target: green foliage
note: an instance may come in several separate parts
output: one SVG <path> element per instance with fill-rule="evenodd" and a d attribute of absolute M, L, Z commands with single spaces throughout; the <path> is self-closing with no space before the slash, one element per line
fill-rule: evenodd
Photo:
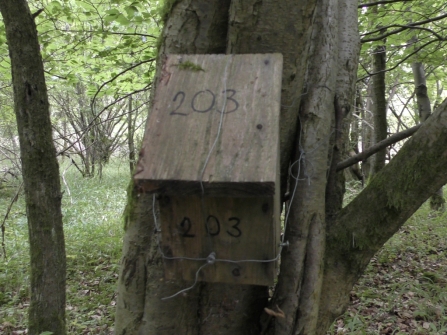
<path fill-rule="evenodd" d="M 445 43 L 443 35 L 446 23 L 446 19 L 444 18 L 430 22 L 437 17 L 441 17 L 445 12 L 445 3 L 435 0 L 424 1 L 420 0 L 415 0 L 407 3 L 401 2 L 376 6 L 366 9 L 359 9 L 359 27 L 363 44 L 363 56 L 371 53 L 378 45 L 385 45 L 389 55 L 388 60 L 388 68 L 391 68 L 403 62 L 407 64 L 416 61 L 437 66 L 443 65 L 445 58 L 445 53 L 442 47 Z"/>
<path fill-rule="evenodd" d="M 56 136 L 57 150 L 61 151 L 67 147 L 72 148 L 71 153 L 82 155 L 86 165 L 100 164 L 95 156 L 95 162 L 90 158 L 101 150 L 110 153 L 125 144 L 123 135 L 127 130 L 127 97 L 132 94 L 134 103 L 132 114 L 134 134 L 138 135 L 138 130 L 143 122 L 139 116 L 148 100 L 147 93 L 151 87 L 157 53 L 156 44 L 160 30 L 159 5 L 158 1 L 128 0 L 124 1 L 118 0 L 97 1 L 91 0 L 33 0 L 28 2 L 32 13 L 42 9 L 42 13 L 35 17 L 46 75 L 46 80 L 52 108 L 52 119 Z M 0 60 L 0 103 L 2 107 L 0 111 L 0 168 L 13 166 L 20 167 L 18 148 L 16 128 L 12 93 L 10 68 L 4 24 L 0 17 L 0 50 L 3 56 Z M 108 162 L 105 155 L 104 163 Z M 87 175 L 94 171 L 87 171 Z"/>
<path fill-rule="evenodd" d="M 402 129 L 401 123 L 411 126 L 418 122 L 417 107 L 413 101 L 414 81 L 411 63 L 418 62 L 424 65 L 427 78 L 428 94 L 432 105 L 446 95 L 440 89 L 446 74 L 445 61 L 447 56 L 445 47 L 447 42 L 446 35 L 447 18 L 443 17 L 445 13 L 445 5 L 442 1 L 434 0 L 415 0 L 410 2 L 399 2 L 359 9 L 359 27 L 362 46 L 358 76 L 366 85 L 371 75 L 371 55 L 378 46 L 384 46 L 387 54 L 387 95 L 390 100 L 388 103 L 395 115 L 388 120 L 392 128 L 398 131 Z M 396 122 L 395 116 L 399 115 L 404 119 Z M 365 91 L 364 96 L 369 95 Z"/>
<path fill-rule="evenodd" d="M 78 0 L 48 1 L 31 1 L 30 6 L 36 8 L 44 8 L 44 12 L 38 16 L 36 20 L 45 67 L 49 75 L 47 79 L 49 87 L 65 84 L 75 84 L 80 81 L 87 86 L 87 91 L 91 97 L 97 92 L 100 83 L 110 82 L 101 90 L 100 96 L 109 95 L 117 97 L 125 93 L 140 90 L 149 85 L 153 74 L 153 66 L 149 60 L 155 59 L 156 55 L 155 43 L 160 29 L 158 21 L 157 3 L 150 3 L 146 1 L 121 1 L 111 0 L 103 2 L 98 2 L 90 0 Z M 127 71 L 130 67 L 136 67 L 131 71 Z M 114 79 L 119 73 L 122 73 L 118 78 Z"/>
<path fill-rule="evenodd" d="M 69 334 L 110 334 L 113 324 L 115 305 L 115 289 L 118 273 L 118 266 L 121 253 L 123 229 L 121 215 L 126 200 L 125 185 L 129 178 L 128 163 L 115 160 L 105 168 L 102 179 L 97 178 L 81 179 L 74 167 L 70 167 L 65 176 L 68 186 L 63 187 L 64 194 L 63 201 L 64 226 L 66 241 L 67 265 L 67 328 Z M 28 303 L 29 299 L 29 263 L 28 232 L 23 193 L 14 207 L 6 224 L 6 237 L 7 259 L 0 257 L 0 334 L 7 334 L 26 329 Z M 0 203 L 0 210 L 3 214 L 10 198 L 2 197 Z M 63 171 L 68 165 L 64 161 L 61 166 Z"/>

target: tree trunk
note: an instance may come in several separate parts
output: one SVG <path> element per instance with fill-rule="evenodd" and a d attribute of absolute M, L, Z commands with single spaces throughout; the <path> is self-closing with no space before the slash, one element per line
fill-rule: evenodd
<path fill-rule="evenodd" d="M 129 96 L 128 101 L 128 113 L 127 118 L 128 126 L 128 130 L 127 134 L 128 138 L 129 162 L 130 174 L 134 173 L 135 163 L 136 165 L 135 158 L 135 150 L 134 135 L 135 131 L 134 128 L 134 124 L 132 114 L 132 96 Z"/>
<path fill-rule="evenodd" d="M 355 103 L 356 109 L 352 113 L 349 136 L 348 158 L 359 154 L 359 144 L 361 140 L 361 128 L 360 126 L 361 112 L 364 108 L 363 100 L 361 94 L 357 89 Z M 363 175 L 359 163 L 354 163 L 356 164 L 350 166 L 349 170 L 345 171 L 345 174 L 347 181 L 354 180 L 363 182 Z"/>
<path fill-rule="evenodd" d="M 414 80 L 416 96 L 416 100 L 418 108 L 418 113 L 420 122 L 424 122 L 431 114 L 431 106 L 429 97 L 427 91 L 425 71 L 422 63 L 418 62 L 414 62 L 412 65 Z"/>
<path fill-rule="evenodd" d="M 418 62 L 414 62 L 412 65 L 415 87 L 416 94 L 416 98 L 418 109 L 418 113 L 420 122 L 426 121 L 431 114 L 431 106 L 429 97 L 427 93 L 426 79 L 424 67 L 422 63 Z M 443 191 L 442 187 L 432 195 L 430 199 L 430 206 L 432 210 L 441 211 L 445 208 L 445 201 L 443 195 Z"/>
<path fill-rule="evenodd" d="M 337 70 L 335 96 L 334 102 L 335 122 L 334 124 L 332 152 L 330 152 L 330 167 L 326 190 L 326 216 L 329 221 L 333 220 L 342 206 L 345 189 L 345 175 L 343 172 L 337 173 L 337 167 L 340 161 L 348 156 L 351 149 L 349 134 L 350 126 L 354 111 L 351 110 L 351 106 L 355 106 L 355 92 L 357 68 L 359 60 L 360 46 L 358 27 L 358 16 L 356 8 L 356 1 L 350 0 L 348 1 L 338 1 L 339 13 L 343 13 L 343 19 L 339 23 L 339 30 Z"/>
<path fill-rule="evenodd" d="M 271 306 L 278 306 L 286 315 L 284 319 L 277 317 L 273 334 L 314 334 L 317 326 L 323 270 L 323 259 L 325 248 L 325 192 L 327 177 L 328 157 L 331 128 L 334 122 L 334 107 L 338 35 L 338 7 L 336 1 L 321 1 L 316 7 L 316 18 L 313 27 L 310 59 L 314 60 L 308 67 L 306 94 L 302 99 L 300 115 L 300 131 L 294 155 L 296 163 L 292 172 L 298 179 L 290 178 L 293 197 L 290 202 L 290 214 L 285 233 L 290 246 L 282 251 L 280 275 Z M 295 195 L 295 187 L 298 191 Z"/>
<path fill-rule="evenodd" d="M 372 81 L 372 96 L 371 96 L 373 120 L 374 129 L 373 134 L 373 145 L 387 138 L 388 133 L 387 126 L 387 107 L 385 95 L 385 80 L 386 60 L 386 55 L 385 46 L 378 46 L 373 53 L 373 75 L 371 79 Z M 373 175 L 379 171 L 385 166 L 386 154 L 386 148 L 377 153 L 372 157 L 371 174 Z"/>
<path fill-rule="evenodd" d="M 360 195 L 356 203 L 340 211 L 343 183 L 336 173 L 336 168 L 346 135 L 342 132 L 344 118 L 352 105 L 358 53 L 358 35 L 356 30 L 357 0 L 327 0 L 319 2 L 314 1 L 270 0 L 180 0 L 172 4 L 161 38 L 160 60 L 168 53 L 252 53 L 281 52 L 284 56 L 281 123 L 281 167 L 282 193 L 286 190 L 289 165 L 293 163 L 293 174 L 289 179 L 291 198 L 285 237 L 290 246 L 282 250 L 280 273 L 273 297 L 269 303 L 268 288 L 259 286 L 201 283 L 173 298 L 162 300 L 192 285 L 179 280 L 168 281 L 163 278 L 163 260 L 158 249 L 158 236 L 156 199 L 139 191 L 130 182 L 125 217 L 126 231 L 118 290 L 116 335 L 159 334 L 227 335 L 266 334 L 309 335 L 324 334 L 332 321 L 347 308 L 350 290 L 372 256 L 428 195 L 422 185 L 445 182 L 445 175 L 425 179 L 424 170 L 412 176 L 413 168 L 423 169 L 422 159 L 434 157 L 433 149 L 442 156 L 447 149 L 431 142 L 435 139 L 425 134 L 420 142 L 409 141 L 417 150 L 406 149 L 397 159 L 404 174 L 396 172 L 395 164 L 389 164 Z M 447 135 L 436 122 L 426 127 L 426 133 L 432 129 L 443 142 Z M 407 194 L 405 183 L 410 178 L 412 200 L 399 196 Z M 447 128 L 447 117 L 440 115 L 442 121 Z M 418 161 L 417 153 L 428 154 Z M 422 150 L 422 146 L 430 146 L 430 150 Z M 159 82 L 157 74 L 155 85 Z"/>
<path fill-rule="evenodd" d="M 59 171 L 52 135 L 48 99 L 41 56 L 34 19 L 30 12 L 26 0 L 2 0 L 0 4 L 0 8 L 5 24 L 11 62 L 14 93 L 14 107 L 16 115 L 19 136 L 29 233 L 31 261 L 31 298 L 29 312 L 29 334 L 38 335 L 46 330 L 57 334 L 65 334 L 65 256 L 61 206 L 61 197 Z"/>

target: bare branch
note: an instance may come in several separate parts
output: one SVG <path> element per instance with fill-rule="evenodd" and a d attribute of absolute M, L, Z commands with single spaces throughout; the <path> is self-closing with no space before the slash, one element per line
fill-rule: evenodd
<path fill-rule="evenodd" d="M 384 0 L 382 1 L 373 2 L 369 3 L 366 3 L 358 5 L 358 8 L 362 8 L 371 7 L 383 4 L 395 3 L 402 2 L 411 2 L 414 0 Z"/>
<path fill-rule="evenodd" d="M 393 70 L 403 63 L 409 58 L 415 54 L 416 54 L 421 50 L 427 46 L 435 42 L 440 42 L 437 40 L 432 40 L 428 42 L 419 47 L 409 54 L 403 58 L 396 64 L 392 67 L 385 70 L 380 71 L 373 73 L 369 73 L 368 71 L 368 75 L 361 78 L 357 79 L 357 83 L 358 82 L 362 81 L 368 77 L 370 77 L 383 72 L 388 72 Z"/>
<path fill-rule="evenodd" d="M 412 23 L 409 24 L 404 26 L 395 24 L 396 25 L 391 25 L 384 27 L 380 27 L 380 28 L 370 32 L 363 34 L 363 36 L 371 35 L 394 27 L 401 27 L 398 29 L 396 29 L 376 37 L 367 39 L 363 38 L 361 39 L 361 43 L 363 43 L 375 41 L 383 39 L 391 35 L 393 35 L 408 29 L 418 29 L 418 26 L 429 23 L 433 22 L 438 21 L 447 17 L 447 14 L 445 14 L 429 19 Z M 442 38 L 443 41 L 446 38 Z"/>
<path fill-rule="evenodd" d="M 378 143 L 370 147 L 364 151 L 341 162 L 337 166 L 337 172 L 366 159 L 377 152 L 399 141 L 409 137 L 415 133 L 421 126 L 423 124 L 420 124 L 405 130 L 401 132 L 397 133 Z"/>
<path fill-rule="evenodd" d="M 64 154 L 81 140 L 94 125 L 96 121 L 108 108 L 121 101 L 125 99 L 129 96 L 133 94 L 139 93 L 147 90 L 150 88 L 152 83 L 151 83 L 142 89 L 138 90 L 137 90 L 125 95 L 106 106 L 98 113 L 97 113 L 87 126 L 81 133 L 78 139 L 73 143 L 63 150 L 57 153 L 58 156 Z M 121 114 L 124 115 L 128 113 L 128 112 Z"/>
<path fill-rule="evenodd" d="M 379 41 L 391 35 L 393 35 L 408 29 L 415 29 L 427 31 L 434 35 L 437 39 L 441 41 L 445 41 L 447 39 L 431 29 L 423 27 L 416 27 L 409 25 L 400 25 L 394 24 L 396 25 L 392 25 L 392 27 L 400 27 L 400 29 L 397 29 L 374 38 L 364 39 L 361 40 L 361 43 L 373 42 L 374 41 Z"/>
<path fill-rule="evenodd" d="M 133 65 L 117 74 L 109 80 L 103 83 L 98 89 L 93 97 L 91 104 L 91 107 L 93 111 L 94 104 L 97 96 L 104 87 L 115 80 L 120 76 L 129 71 L 143 64 L 155 61 L 156 59 L 157 58 L 153 58 L 146 60 Z"/>
<path fill-rule="evenodd" d="M 83 33 L 102 34 L 118 35 L 127 36 L 136 36 L 147 37 L 155 39 L 158 37 L 150 34 L 136 33 L 137 32 L 131 33 L 118 32 L 106 31 L 84 30 L 67 30 L 67 32 L 79 33 Z M 61 30 L 59 29 L 58 30 L 66 32 L 64 31 L 66 30 Z"/>

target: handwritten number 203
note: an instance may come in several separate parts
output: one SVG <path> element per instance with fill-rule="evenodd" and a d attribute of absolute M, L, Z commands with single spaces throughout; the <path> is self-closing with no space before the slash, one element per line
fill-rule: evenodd
<path fill-rule="evenodd" d="M 220 223 L 216 216 L 210 215 L 209 215 L 206 221 L 206 226 L 205 224 L 206 230 L 208 235 L 212 236 L 216 236 L 220 234 L 220 232 L 221 228 Z M 233 221 L 237 222 L 231 226 L 231 230 L 226 230 L 226 233 L 231 236 L 236 238 L 241 236 L 242 232 L 239 227 L 238 227 L 240 223 L 240 219 L 236 217 L 232 217 L 227 220 L 231 222 Z"/>
<path fill-rule="evenodd" d="M 195 93 L 191 100 L 190 106 L 193 111 L 199 113 L 206 113 L 210 111 L 215 107 L 216 103 L 216 95 L 211 90 L 207 89 Z M 176 115 L 187 116 L 190 114 L 188 113 L 177 112 L 183 104 L 186 97 L 186 93 L 182 91 L 178 91 L 174 96 L 172 100 L 175 104 L 175 108 L 170 112 L 170 115 Z M 225 114 L 231 113 L 236 111 L 239 107 L 239 103 L 234 97 L 237 91 L 233 89 L 227 89 L 220 92 L 226 98 L 225 107 L 228 102 L 229 101 L 233 103 L 234 107 L 227 111 L 223 112 Z M 200 109 L 198 105 L 197 107 L 199 99 L 206 99 L 207 95 L 210 101 L 208 106 L 202 106 Z M 216 109 L 217 112 L 222 113 L 222 112 L 223 106 L 221 109 L 217 108 Z"/>
<path fill-rule="evenodd" d="M 221 224 L 216 216 L 210 214 L 206 220 L 205 227 L 207 234 L 211 236 L 218 236 L 221 231 Z M 179 226 L 180 226 L 181 236 L 188 238 L 192 238 L 196 236 L 195 234 L 191 234 L 190 232 L 192 228 L 192 223 L 189 217 L 184 217 Z M 226 230 L 227 234 L 235 238 L 239 237 L 243 234 L 239 226 L 241 220 L 236 217 L 231 217 L 227 220 L 232 223 L 234 222 L 230 229 Z"/>

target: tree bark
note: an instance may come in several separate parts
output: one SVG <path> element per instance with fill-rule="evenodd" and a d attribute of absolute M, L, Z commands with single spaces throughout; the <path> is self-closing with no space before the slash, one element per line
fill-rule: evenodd
<path fill-rule="evenodd" d="M 419 62 L 413 62 L 412 65 L 415 86 L 416 100 L 417 102 L 419 119 L 421 123 L 428 119 L 431 114 L 431 106 L 430 101 L 427 90 L 425 70 L 423 64 Z M 443 191 L 442 187 L 432 195 L 430 199 L 430 206 L 432 210 L 441 211 L 445 208 L 445 201 L 443 195 Z"/>
<path fill-rule="evenodd" d="M 271 303 L 272 307 L 277 305 L 285 313 L 286 317 L 276 319 L 274 334 L 314 334 L 316 330 L 323 271 L 323 259 L 325 247 L 325 192 L 327 177 L 328 157 L 331 128 L 334 121 L 334 105 L 336 74 L 336 63 L 338 55 L 338 10 L 337 1 L 322 1 L 317 4 L 315 21 L 313 25 L 311 51 L 308 66 L 306 94 L 302 98 L 299 120 L 300 132 L 297 136 L 294 158 L 297 162 L 291 174 L 299 178 L 290 178 L 293 197 L 290 202 L 290 214 L 285 233 L 289 247 L 283 250 L 281 257 L 280 277 Z M 299 191 L 295 195 L 295 186 Z"/>
<path fill-rule="evenodd" d="M 129 166 L 131 175 L 133 174 L 136 162 L 135 160 L 136 156 L 135 157 L 135 153 L 134 132 L 135 134 L 134 123 L 132 113 L 132 96 L 129 96 L 128 101 L 128 110 L 127 121 L 128 125 L 127 134 L 128 138 L 129 162 Z"/>
<path fill-rule="evenodd" d="M 343 19 L 339 23 L 339 29 L 338 58 L 337 63 L 338 69 L 336 79 L 336 93 L 334 101 L 335 113 L 335 120 L 333 134 L 334 139 L 330 154 L 330 165 L 326 190 L 326 216 L 329 221 L 333 220 L 342 206 L 345 189 L 345 176 L 343 172 L 338 173 L 337 167 L 342 157 L 349 155 L 350 145 L 349 132 L 352 116 L 351 106 L 355 106 L 355 89 L 357 69 L 359 60 L 360 46 L 360 42 L 358 28 L 358 18 L 357 3 L 352 0 L 338 1 L 339 13 L 343 13 Z"/>
<path fill-rule="evenodd" d="M 344 160 L 356 155 L 359 154 L 359 145 L 361 142 L 361 129 L 360 124 L 361 116 L 361 110 L 364 109 L 363 99 L 359 89 L 356 90 L 355 106 L 355 110 L 352 111 L 351 117 L 351 121 L 349 135 L 349 146 L 347 155 L 343 156 Z M 355 180 L 363 182 L 363 175 L 361 169 L 360 164 L 356 163 L 351 165 L 348 171 L 344 173 L 346 177 L 347 181 Z M 341 162 L 337 162 L 337 171 L 339 171 L 338 166 Z"/>
<path fill-rule="evenodd" d="M 373 124 L 372 103 L 372 98 L 371 100 L 372 92 L 372 79 L 368 83 L 366 90 L 367 94 L 366 104 L 365 108 L 361 110 L 361 139 L 362 137 L 361 146 L 361 152 L 365 151 L 368 147 L 372 146 L 374 142 L 373 136 L 374 128 Z M 361 167 L 363 178 L 362 183 L 366 185 L 366 181 L 372 173 L 372 159 L 362 161 Z"/>
<path fill-rule="evenodd" d="M 418 105 L 418 111 L 419 119 L 421 123 L 425 121 L 431 114 L 431 106 L 429 97 L 427 91 L 425 71 L 422 63 L 418 62 L 413 62 L 412 66 L 415 88 L 417 107 Z"/>
<path fill-rule="evenodd" d="M 14 108 L 16 115 L 19 136 L 29 233 L 31 261 L 31 298 L 29 312 L 29 334 L 34 335 L 47 331 L 62 335 L 66 333 L 65 320 L 65 254 L 61 207 L 61 197 L 59 171 L 55 148 L 53 143 L 48 100 L 42 61 L 35 23 L 25 0 L 5 0 L 0 2 L 0 9 L 5 24 L 11 62 L 14 93 Z"/>
<path fill-rule="evenodd" d="M 372 103 L 372 109 L 374 130 L 373 133 L 373 145 L 387 138 L 387 110 L 385 94 L 385 79 L 386 59 L 386 55 L 385 46 L 378 46 L 373 53 L 373 72 L 374 74 L 371 79 L 372 81 L 372 95 L 371 99 Z M 382 149 L 372 157 L 371 174 L 373 175 L 379 171 L 385 166 L 386 154 L 386 149 Z"/>

